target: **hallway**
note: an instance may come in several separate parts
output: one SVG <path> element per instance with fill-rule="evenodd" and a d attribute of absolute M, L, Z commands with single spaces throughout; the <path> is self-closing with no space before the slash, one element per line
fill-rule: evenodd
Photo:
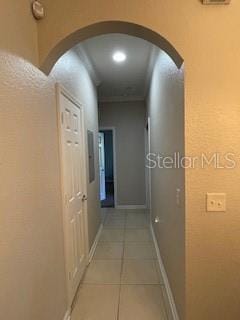
<path fill-rule="evenodd" d="M 80 286 L 73 309 L 72 320 L 131 320 L 135 319 L 142 320 L 171 320 L 169 311 L 166 301 L 165 290 L 158 266 L 157 258 L 149 226 L 149 219 L 147 214 L 142 210 L 128 210 L 102 209 L 103 223 L 103 228 L 96 251 Z"/>
<path fill-rule="evenodd" d="M 239 85 L 240 63 L 240 1 L 222 0 L 165 1 L 161 0 L 116 1 L 110 0 L 96 1 L 2 0 L 0 14 L 0 180 L 0 319 L 13 320 L 240 320 L 240 94 Z M 115 130 L 113 173 L 104 182 L 113 184 L 115 210 L 108 208 L 104 211 L 102 221 L 99 194 L 99 133 L 100 129 Z M 151 208 L 151 234 L 146 212 L 124 210 L 128 208 Z M 162 276 L 157 271 L 159 260 Z"/>

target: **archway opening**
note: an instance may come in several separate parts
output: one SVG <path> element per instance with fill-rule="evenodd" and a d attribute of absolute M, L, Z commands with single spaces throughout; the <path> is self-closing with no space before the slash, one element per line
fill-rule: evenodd
<path fill-rule="evenodd" d="M 185 257 L 185 199 L 184 168 L 178 167 L 177 159 L 184 156 L 184 84 L 183 59 L 174 47 L 164 38 L 150 29 L 131 23 L 113 21 L 98 23 L 84 28 L 73 33 L 59 43 L 51 52 L 42 66 L 42 70 L 51 74 L 78 98 L 85 110 L 86 124 L 88 173 L 87 185 L 89 202 L 88 217 L 89 247 L 92 247 L 97 232 L 99 209 L 99 186 L 100 174 L 96 165 L 96 159 L 100 157 L 98 153 L 99 141 L 99 126 L 102 132 L 111 131 L 111 173 L 110 180 L 105 171 L 104 181 L 105 189 L 111 190 L 112 199 L 111 209 L 118 210 L 115 215 L 103 214 L 103 225 L 106 230 L 113 228 L 124 229 L 120 234 L 128 234 L 128 239 L 132 237 L 130 229 L 144 229 L 150 220 L 156 237 L 159 241 L 158 245 L 163 253 L 164 264 L 168 266 L 168 277 L 178 311 L 182 317 L 184 310 L 184 285 L 180 288 L 175 287 L 176 282 L 185 283 L 185 271 L 184 267 Z M 98 77 L 94 77 L 87 67 L 85 72 L 77 60 L 79 56 L 86 62 L 83 56 L 90 52 L 90 61 L 94 61 L 94 53 L 98 50 L 106 49 L 111 37 L 122 35 L 135 39 L 129 41 L 137 46 L 139 39 L 158 48 L 148 86 L 143 96 L 139 95 L 139 91 L 135 92 L 135 87 L 126 83 L 130 81 L 130 77 L 125 76 L 124 91 L 118 85 L 118 97 L 111 96 L 109 88 L 113 85 L 115 80 L 119 80 L 119 74 L 111 79 L 115 67 L 109 53 L 107 62 L 103 56 L 100 57 L 105 69 L 94 63 L 97 70 L 105 81 L 106 86 L 102 86 L 97 95 L 93 89 Z M 81 46 L 88 43 L 86 52 L 82 54 Z M 97 49 L 93 42 L 98 39 L 101 44 Z M 130 65 L 125 64 L 126 74 L 129 75 Z M 133 55 L 140 56 L 141 50 L 135 50 Z M 175 251 L 182 252 L 176 259 L 174 255 Z M 74 55 L 67 55 L 73 47 Z M 142 236 L 148 237 L 145 232 L 139 231 Z M 151 211 L 151 219 L 147 216 Z M 103 140 L 109 138 L 105 135 Z M 96 115 L 100 116 L 99 122 Z M 169 295 L 169 300 L 174 299 Z M 123 214 L 125 218 L 119 217 Z M 106 154 L 104 149 L 102 153 Z M 122 235 L 118 237 L 123 239 Z"/>
<path fill-rule="evenodd" d="M 50 52 L 43 63 L 41 64 L 40 68 L 44 73 L 49 74 L 54 65 L 59 58 L 66 52 L 77 44 L 87 39 L 101 35 L 112 33 L 116 33 L 125 34 L 137 37 L 145 40 L 153 44 L 161 49 L 167 53 L 171 58 L 179 69 L 181 67 L 184 61 L 182 57 L 172 44 L 166 39 L 162 36 L 156 32 L 152 30 L 141 25 L 136 24 L 128 22 L 118 21 L 104 21 L 87 26 L 76 31 L 70 34 L 65 38 L 58 43 Z"/>

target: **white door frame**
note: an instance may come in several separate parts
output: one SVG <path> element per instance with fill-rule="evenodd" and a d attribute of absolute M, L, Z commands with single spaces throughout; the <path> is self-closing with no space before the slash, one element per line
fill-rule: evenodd
<path fill-rule="evenodd" d="M 61 111 L 60 98 L 61 94 L 67 98 L 76 106 L 80 109 L 82 115 L 81 119 L 82 119 L 81 127 L 82 131 L 83 143 L 82 147 L 83 155 L 83 190 L 85 195 L 87 196 L 87 182 L 86 149 L 86 139 L 84 115 L 84 111 L 81 103 L 66 90 L 63 86 L 56 82 L 57 113 L 58 125 L 59 151 L 60 169 L 61 184 L 62 206 L 63 221 L 64 243 L 65 263 L 66 279 L 68 295 L 68 308 L 70 309 L 73 302 L 71 296 L 70 298 L 69 282 L 67 281 L 68 277 L 69 264 L 67 250 L 68 250 L 68 246 L 66 234 L 66 215 L 65 196 L 63 174 L 62 144 L 61 133 L 62 115 Z M 84 245 L 85 251 L 86 267 L 88 263 L 89 245 L 88 230 L 87 207 L 87 201 L 83 201 L 83 215 Z"/>
<path fill-rule="evenodd" d="M 113 165 L 114 185 L 114 207 L 116 208 L 118 207 L 117 200 L 117 165 L 116 148 L 116 128 L 114 127 L 101 127 L 103 126 L 99 127 L 99 131 L 112 131 L 113 141 Z"/>
<path fill-rule="evenodd" d="M 103 132 L 99 132 L 98 134 L 99 142 L 99 167 L 100 173 L 99 171 L 100 185 L 100 200 L 102 201 L 106 199 L 106 190 L 105 171 L 105 150 L 104 143 L 105 141 Z M 101 140 L 101 148 L 100 145 L 100 138 Z"/>

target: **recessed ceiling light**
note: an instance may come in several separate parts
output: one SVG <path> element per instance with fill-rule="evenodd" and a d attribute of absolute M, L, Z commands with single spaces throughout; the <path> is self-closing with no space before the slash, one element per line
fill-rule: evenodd
<path fill-rule="evenodd" d="M 126 59 L 126 54 L 124 52 L 120 51 L 116 51 L 113 55 L 113 60 L 118 63 L 124 62 Z"/>

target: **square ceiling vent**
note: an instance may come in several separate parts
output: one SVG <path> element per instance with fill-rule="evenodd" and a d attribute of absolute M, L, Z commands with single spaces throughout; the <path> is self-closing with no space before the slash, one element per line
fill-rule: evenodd
<path fill-rule="evenodd" d="M 228 4 L 230 4 L 231 0 L 202 0 L 203 2 L 203 4 L 208 5 L 212 5 L 216 4 L 214 5 L 221 4 L 225 4 L 223 5 Z"/>

